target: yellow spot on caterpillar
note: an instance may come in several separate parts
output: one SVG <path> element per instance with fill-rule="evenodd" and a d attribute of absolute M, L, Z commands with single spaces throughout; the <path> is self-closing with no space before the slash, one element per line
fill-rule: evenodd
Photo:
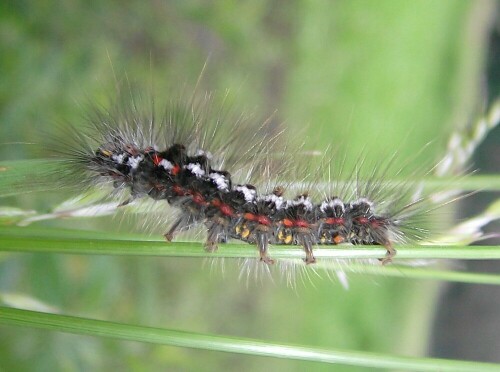
<path fill-rule="evenodd" d="M 250 234 L 250 230 L 245 226 L 247 225 L 237 225 L 236 227 L 235 225 L 235 233 L 243 239 L 247 239 Z"/>
<path fill-rule="evenodd" d="M 278 240 L 282 242 L 284 244 L 291 244 L 291 243 L 293 239 L 293 235 L 289 232 L 288 228 L 287 230 L 282 230 L 278 232 Z"/>
<path fill-rule="evenodd" d="M 250 234 L 250 230 L 246 228 L 242 231 L 241 236 L 243 237 L 241 238 L 247 239 Z"/>

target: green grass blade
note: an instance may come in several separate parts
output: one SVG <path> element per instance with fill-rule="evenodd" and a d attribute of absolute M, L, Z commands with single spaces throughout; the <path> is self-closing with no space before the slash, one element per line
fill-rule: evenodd
<path fill-rule="evenodd" d="M 145 240 L 142 236 L 104 232 L 58 229 L 59 228 L 46 229 L 32 226 L 24 228 L 12 226 L 0 228 L 0 251 L 15 253 L 55 253 L 89 255 L 140 256 L 219 258 L 256 258 L 257 254 L 254 246 L 246 244 L 224 244 L 217 252 L 211 253 L 205 252 L 199 242 L 181 242 L 169 243 L 157 240 Z M 356 273 L 406 278 L 453 281 L 457 282 L 500 285 L 500 275 L 443 270 L 429 268 L 401 266 L 396 264 L 387 266 L 372 265 L 345 261 L 348 265 L 342 263 L 343 259 L 379 258 L 384 256 L 385 252 L 383 248 L 371 246 L 340 246 L 333 248 L 320 247 L 315 253 L 320 260 L 311 269 L 331 271 L 339 270 Z M 500 246 L 405 246 L 398 248 L 397 258 L 402 263 L 407 259 L 500 259 Z M 302 259 L 305 253 L 298 247 L 275 246 L 272 252 L 272 256 L 279 259 Z"/>
<path fill-rule="evenodd" d="M 249 258 L 256 257 L 255 247 L 247 244 L 226 244 L 216 252 L 210 253 L 204 251 L 199 242 L 182 242 L 168 243 L 161 241 L 102 239 L 75 237 L 68 238 L 25 236 L 11 236 L 4 233 L 4 229 L 0 229 L 0 251 L 11 252 L 82 254 L 109 255 L 157 256 L 174 257 L 200 257 Z M 500 248 L 496 246 L 406 246 L 398 248 L 398 259 L 469 259 L 473 260 L 484 259 L 500 259 Z M 340 258 L 344 259 L 357 258 L 379 258 L 384 256 L 386 249 L 372 246 L 343 246 L 336 248 L 322 248 L 315 250 L 316 258 Z M 304 254 L 299 247 L 285 247 L 277 246 L 272 252 L 272 256 L 279 259 L 288 258 L 302 258 Z"/>
<path fill-rule="evenodd" d="M 61 332 L 102 337 L 108 337 L 122 340 L 133 341 L 224 352 L 328 363 L 380 368 L 421 371 L 498 371 L 500 366 L 495 364 L 465 361 L 397 356 L 355 351 L 331 350 L 265 342 L 256 340 L 221 336 L 141 326 L 63 315 L 0 307 L 0 323 L 7 325 L 12 325 L 38 328 Z"/>

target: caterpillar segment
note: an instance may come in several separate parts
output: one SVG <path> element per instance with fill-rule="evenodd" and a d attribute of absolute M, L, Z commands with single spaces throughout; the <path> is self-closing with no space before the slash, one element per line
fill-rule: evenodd
<path fill-rule="evenodd" d="M 284 218 L 278 222 L 278 227 L 276 244 L 288 244 L 301 245 L 305 252 L 306 256 L 305 260 L 306 264 L 311 264 L 316 262 L 313 252 L 313 245 L 315 245 L 317 240 L 317 216 L 312 202 L 307 194 L 298 195 L 294 200 L 287 201 L 284 211 Z"/>
<path fill-rule="evenodd" d="M 276 187 L 271 194 L 260 196 L 256 196 L 253 202 L 245 203 L 242 216 L 239 218 L 234 230 L 235 233 L 234 238 L 253 244 L 257 245 L 261 261 L 271 265 L 275 262 L 268 254 L 268 249 L 269 243 L 274 243 L 275 222 L 279 220 L 282 215 L 285 201 L 283 197 L 284 189 L 281 187 Z"/>
<path fill-rule="evenodd" d="M 396 254 L 396 250 L 394 249 L 390 240 L 390 230 L 393 224 L 389 218 L 375 214 L 373 210 L 373 203 L 364 197 L 348 205 L 351 222 L 351 226 L 349 240 L 352 244 L 356 245 L 360 244 L 365 245 L 382 245 L 386 250 L 386 256 L 380 260 L 383 265 L 390 263 Z"/>
<path fill-rule="evenodd" d="M 348 241 L 352 223 L 347 213 L 344 203 L 337 197 L 333 197 L 327 199 L 321 203 L 318 207 L 319 218 L 318 223 L 318 237 L 317 244 L 322 245 L 337 245 Z"/>

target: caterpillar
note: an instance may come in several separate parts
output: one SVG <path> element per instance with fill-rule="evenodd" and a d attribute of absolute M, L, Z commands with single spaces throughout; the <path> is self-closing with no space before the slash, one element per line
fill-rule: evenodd
<path fill-rule="evenodd" d="M 110 109 L 100 108 L 94 109 L 85 129 L 71 129 L 73 139 L 63 150 L 70 178 L 82 180 L 86 186 L 112 185 L 112 196 L 124 191 L 127 196 L 119 205 L 124 206 L 137 199 L 148 198 L 178 211 L 178 216 L 163 235 L 167 241 L 172 241 L 179 232 L 200 225 L 206 228 L 205 249 L 210 252 L 217 250 L 220 245 L 232 239 L 256 245 L 261 261 L 270 265 L 275 262 L 268 251 L 271 245 L 299 245 L 304 251 L 306 265 L 315 263 L 314 247 L 344 244 L 383 246 L 386 250 L 385 257 L 379 258 L 382 264 L 389 264 L 396 254 L 395 244 L 422 239 L 427 230 L 419 224 L 428 209 L 422 207 L 430 199 L 413 193 L 413 184 L 405 182 L 387 185 L 382 182 L 387 169 L 374 166 L 367 180 L 360 180 L 357 172 L 351 174 L 355 179 L 339 187 L 337 180 L 330 180 L 325 189 L 314 183 L 309 183 L 310 190 L 305 190 L 290 198 L 286 198 L 286 181 L 272 185 L 272 176 L 282 173 L 295 174 L 298 170 L 288 153 L 297 151 L 300 146 L 286 140 L 280 130 L 274 129 L 270 120 L 256 121 L 252 117 L 235 114 L 217 106 L 213 94 L 207 93 L 200 98 L 194 95 L 189 99 L 168 101 L 159 113 L 154 100 L 131 99 L 126 105 L 121 101 Z M 322 158 L 323 165 L 316 168 L 315 173 L 323 173 L 330 170 L 333 156 Z"/>

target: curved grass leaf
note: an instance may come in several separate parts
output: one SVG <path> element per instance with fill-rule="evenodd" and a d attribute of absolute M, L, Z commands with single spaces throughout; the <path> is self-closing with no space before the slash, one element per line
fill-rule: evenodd
<path fill-rule="evenodd" d="M 322 349 L 268 342 L 243 338 L 237 338 L 149 327 L 76 317 L 10 308 L 0 307 L 0 323 L 7 325 L 25 326 L 69 333 L 113 338 L 123 340 L 149 343 L 250 355 L 291 359 L 336 364 L 403 370 L 426 371 L 498 371 L 500 366 L 496 364 L 465 361 L 397 356 L 366 352 Z"/>

